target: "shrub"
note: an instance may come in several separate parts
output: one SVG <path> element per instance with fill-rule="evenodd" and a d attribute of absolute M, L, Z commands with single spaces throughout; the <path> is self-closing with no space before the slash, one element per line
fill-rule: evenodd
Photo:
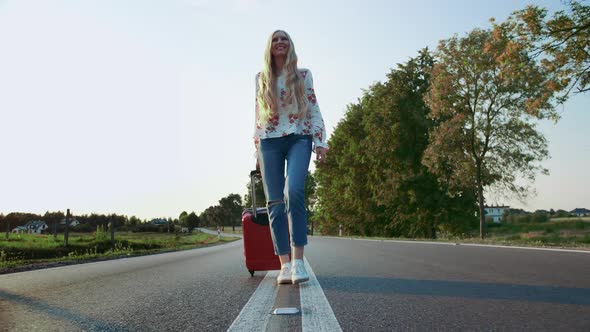
<path fill-rule="evenodd" d="M 515 223 L 543 223 L 549 221 L 549 215 L 548 215 L 544 213 L 532 213 L 528 214 L 509 214 L 504 217 L 504 221 L 508 223 L 514 224 Z"/>
<path fill-rule="evenodd" d="M 540 223 L 547 222 L 549 219 L 549 215 L 548 215 L 544 213 L 533 213 L 531 216 L 531 222 L 535 222 Z"/>
<path fill-rule="evenodd" d="M 101 242 L 108 241 L 110 237 L 105 228 L 101 225 L 96 227 L 98 228 L 97 229 L 95 235 L 95 241 L 97 242 Z"/>
<path fill-rule="evenodd" d="M 80 224 L 76 226 L 72 229 L 76 232 L 92 232 L 93 228 L 90 224 Z"/>
<path fill-rule="evenodd" d="M 152 224 L 148 223 L 144 223 L 142 224 L 136 225 L 134 229 L 133 228 L 133 232 L 158 232 L 159 230 L 159 226 L 157 225 Z"/>

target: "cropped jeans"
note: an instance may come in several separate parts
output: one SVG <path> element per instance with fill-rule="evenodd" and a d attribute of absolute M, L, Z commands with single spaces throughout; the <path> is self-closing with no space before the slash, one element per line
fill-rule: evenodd
<path fill-rule="evenodd" d="M 276 255 L 285 255 L 290 253 L 289 236 L 289 229 L 291 237 L 291 244 L 298 247 L 307 245 L 307 214 L 304 201 L 305 182 L 311 157 L 312 147 L 312 139 L 310 135 L 303 135 L 291 134 L 284 137 L 261 139 L 258 155 L 264 190 L 267 201 L 267 207 L 269 215 L 271 234 Z M 286 178 L 285 175 L 285 161 L 286 163 Z"/>

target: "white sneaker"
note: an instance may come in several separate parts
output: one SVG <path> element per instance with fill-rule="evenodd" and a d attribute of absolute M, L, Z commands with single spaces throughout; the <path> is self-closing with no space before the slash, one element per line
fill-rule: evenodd
<path fill-rule="evenodd" d="M 291 272 L 291 280 L 293 284 L 296 284 L 304 282 L 309 280 L 309 276 L 306 270 L 304 265 L 304 261 L 300 259 L 295 259 L 293 262 Z"/>
<path fill-rule="evenodd" d="M 277 282 L 278 284 L 282 284 L 291 283 L 291 263 L 286 263 L 282 265 L 281 270 L 277 278 Z"/>

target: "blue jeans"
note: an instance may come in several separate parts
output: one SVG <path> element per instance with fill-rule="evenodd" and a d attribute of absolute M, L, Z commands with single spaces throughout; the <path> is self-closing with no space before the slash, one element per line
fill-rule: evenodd
<path fill-rule="evenodd" d="M 291 244 L 298 247 L 307 245 L 307 214 L 304 201 L 305 182 L 311 157 L 312 147 L 312 139 L 310 135 L 301 135 L 291 134 L 284 137 L 261 139 L 259 150 L 259 162 L 268 209 L 272 238 L 276 255 L 284 255 L 289 254 L 290 250 L 288 234 L 288 226 L 291 234 Z M 285 175 L 285 160 L 286 162 L 286 178 Z"/>

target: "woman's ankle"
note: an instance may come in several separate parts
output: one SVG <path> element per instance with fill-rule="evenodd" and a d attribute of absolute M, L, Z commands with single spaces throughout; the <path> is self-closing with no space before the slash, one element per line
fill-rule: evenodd
<path fill-rule="evenodd" d="M 279 259 L 281 263 L 281 265 L 288 263 L 290 263 L 291 260 L 289 255 L 287 254 L 285 255 L 281 255 L 280 254 Z"/>

